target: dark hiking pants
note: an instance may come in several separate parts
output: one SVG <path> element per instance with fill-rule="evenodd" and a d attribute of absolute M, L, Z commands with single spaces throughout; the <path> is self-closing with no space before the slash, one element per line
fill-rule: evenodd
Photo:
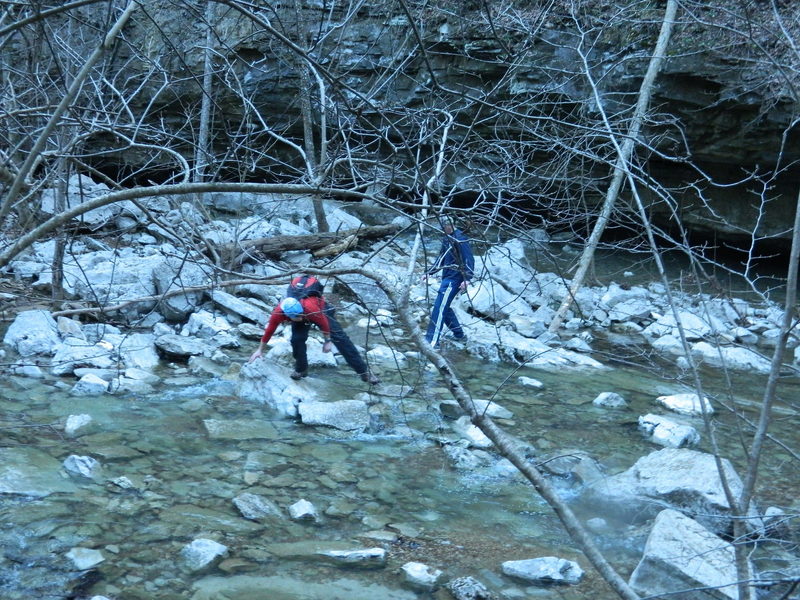
<path fill-rule="evenodd" d="M 368 368 L 366 363 L 334 315 L 334 309 L 326 303 L 325 314 L 329 321 L 331 340 L 348 365 L 359 375 L 367 373 Z M 300 373 L 306 373 L 308 369 L 307 349 L 306 344 L 310 329 L 310 323 L 304 321 L 292 323 L 291 341 L 292 351 L 295 362 L 295 370 Z"/>

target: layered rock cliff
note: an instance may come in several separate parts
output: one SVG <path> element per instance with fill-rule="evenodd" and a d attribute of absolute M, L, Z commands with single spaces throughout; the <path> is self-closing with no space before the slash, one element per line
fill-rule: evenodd
<path fill-rule="evenodd" d="M 443 194 L 461 194 L 463 203 L 492 201 L 538 214 L 560 228 L 602 198 L 615 155 L 607 128 L 623 137 L 663 16 L 663 2 L 552 2 L 540 7 L 528 2 L 510 2 L 500 6 L 445 0 L 430 2 L 290 0 L 263 6 L 223 0 L 209 12 L 205 2 L 144 3 L 125 32 L 126 45 L 118 49 L 109 68 L 132 116 L 128 124 L 192 161 L 198 134 L 205 64 L 211 67 L 213 177 L 238 180 L 304 181 L 360 185 L 385 193 L 413 197 L 426 181 Z M 800 157 L 797 90 L 796 17 L 787 5 L 774 15 L 747 2 L 735 6 L 721 2 L 683 3 L 663 68 L 656 82 L 649 119 L 637 150 L 641 192 L 665 218 L 676 209 L 689 228 L 747 238 L 758 220 L 758 235 L 783 237 L 791 218 L 800 172 L 794 164 Z M 126 144 L 107 132 L 86 137 L 87 160 L 106 174 L 131 174 L 128 183 L 168 179 L 181 171 L 169 154 Z M 437 151 L 446 139 L 442 176 L 432 179 Z M 327 154 L 320 154 L 321 127 L 326 131 Z M 206 63 L 206 39 L 211 41 L 210 63 Z M 303 165 L 301 147 L 312 160 Z M 303 100 L 310 109 L 303 124 Z"/>

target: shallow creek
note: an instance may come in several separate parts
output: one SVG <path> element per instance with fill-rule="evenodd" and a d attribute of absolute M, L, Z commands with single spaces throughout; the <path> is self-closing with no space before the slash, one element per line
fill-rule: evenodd
<path fill-rule="evenodd" d="M 290 420 L 272 420 L 263 407 L 240 400 L 235 396 L 236 368 L 226 379 L 194 378 L 180 368 L 162 369 L 163 383 L 153 395 L 76 398 L 46 382 L 7 377 L 0 381 L 1 447 L 30 450 L 30 462 L 48 458 L 59 463 L 72 454 L 93 456 L 103 464 L 103 475 L 95 482 L 70 480 L 56 468 L 53 476 L 75 488 L 39 499 L 0 495 L 1 532 L 0 597 L 10 600 L 88 598 L 99 593 L 112 599 L 247 598 L 293 599 L 340 598 L 449 598 L 405 588 L 399 567 L 412 559 L 445 570 L 445 580 L 471 574 L 505 598 L 556 598 L 582 600 L 612 597 L 564 532 L 551 510 L 519 476 L 478 476 L 454 470 L 434 437 L 448 434 L 447 424 L 424 409 L 449 397 L 436 375 L 412 363 L 402 373 L 383 373 L 386 383 L 412 385 L 416 391 L 395 410 L 413 430 L 429 431 L 428 437 L 396 427 L 353 437 L 331 429 L 308 427 Z M 514 418 L 499 424 L 546 455 L 577 449 L 589 452 L 610 475 L 628 468 L 639 457 L 658 448 L 644 441 L 635 426 L 639 415 L 665 412 L 653 402 L 658 394 L 686 391 L 666 364 L 648 364 L 637 346 L 603 352 L 603 340 L 596 341 L 597 358 L 612 368 L 603 371 L 550 373 L 507 364 L 486 364 L 453 347 L 444 349 L 476 398 L 491 398 L 514 413 Z M 581 518 L 603 517 L 610 525 L 596 540 L 625 578 L 635 568 L 647 535 L 646 527 L 620 522 L 581 503 L 578 487 L 555 481 Z M 500 575 L 501 561 L 558 555 L 578 562 L 587 572 L 579 586 L 538 588 Z M 761 479 L 759 506 L 789 507 L 797 493 L 796 464 L 785 450 L 768 443 Z M 243 519 L 231 500 L 245 490 L 269 498 L 284 510 L 303 497 L 314 504 L 322 516 L 319 524 L 293 522 L 287 517 L 259 523 Z M 377 570 L 345 569 L 308 558 L 303 549 L 320 540 L 346 542 L 353 548 L 386 547 L 388 564 Z M 720 404 L 729 400 L 720 377 L 707 372 L 708 395 L 719 399 L 715 421 L 722 450 L 742 472 L 742 453 L 735 420 Z M 200 536 L 226 544 L 229 556 L 211 573 L 188 573 L 181 568 L 180 548 Z M 782 382 L 774 435 L 796 448 L 797 377 Z M 212 595 L 209 581 L 247 576 L 282 582 L 270 595 Z M 317 370 L 311 375 L 325 382 L 330 399 L 350 398 L 368 388 L 344 368 Z M 732 387 L 752 419 L 764 383 L 749 375 L 737 375 Z M 105 559 L 92 572 L 80 574 L 65 556 L 72 547 L 100 549 Z M 210 437 L 202 422 L 208 419 L 258 422 L 264 426 L 225 437 Z M 66 416 L 85 413 L 94 417 L 95 430 L 76 439 L 66 439 L 60 429 Z M 592 400 L 603 391 L 617 391 L 630 403 L 627 409 L 594 408 Z M 522 387 L 516 380 L 523 375 L 543 381 L 543 390 Z M 127 490 L 108 481 L 127 476 L 136 487 Z M 699 450 L 710 448 L 704 433 Z M 237 359 L 241 363 L 250 349 L 242 349 Z"/>

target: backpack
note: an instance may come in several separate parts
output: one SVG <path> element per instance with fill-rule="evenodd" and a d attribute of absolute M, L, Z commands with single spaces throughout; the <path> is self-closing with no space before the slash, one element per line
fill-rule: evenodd
<path fill-rule="evenodd" d="M 287 289 L 286 296 L 301 300 L 313 296 L 322 298 L 324 287 L 317 278 L 307 275 L 303 275 L 293 279 Z"/>

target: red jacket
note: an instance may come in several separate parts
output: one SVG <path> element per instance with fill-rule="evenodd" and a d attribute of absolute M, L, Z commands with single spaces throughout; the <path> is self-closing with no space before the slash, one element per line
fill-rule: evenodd
<path fill-rule="evenodd" d="M 303 319 L 317 325 L 322 331 L 326 338 L 330 338 L 330 329 L 329 322 L 324 312 L 326 305 L 324 298 L 316 296 L 309 296 L 309 297 L 299 300 L 303 308 Z M 270 317 L 261 340 L 262 343 L 267 343 L 271 338 L 280 323 L 292 320 L 285 315 L 279 303 L 273 310 Z"/>

